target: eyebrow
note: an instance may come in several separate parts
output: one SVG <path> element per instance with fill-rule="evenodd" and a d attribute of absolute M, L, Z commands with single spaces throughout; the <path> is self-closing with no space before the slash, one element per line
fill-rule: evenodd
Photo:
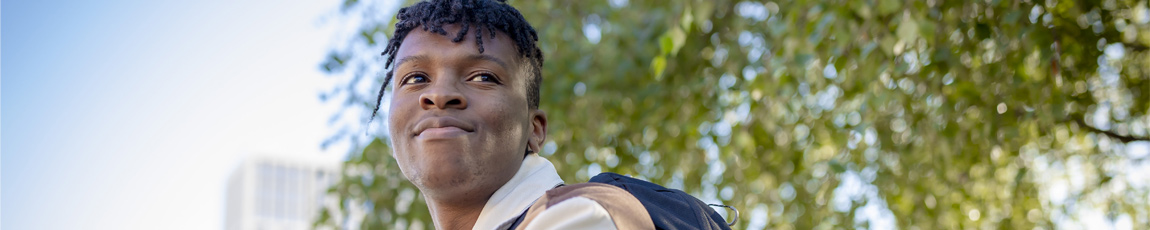
<path fill-rule="evenodd" d="M 510 69 L 507 63 L 500 59 L 490 55 L 482 54 L 472 54 L 474 55 L 469 55 L 467 58 L 471 60 L 483 60 L 497 63 L 499 65 L 504 69 Z"/>
<path fill-rule="evenodd" d="M 499 65 L 505 69 L 510 69 L 506 62 L 496 57 L 490 55 L 482 54 L 472 54 L 465 58 L 471 60 L 480 60 L 493 62 Z M 429 57 L 425 55 L 417 55 L 415 56 L 409 56 L 402 58 L 395 63 L 394 67 L 400 67 L 405 63 L 411 61 L 419 62 L 423 62 L 429 60 Z"/>
<path fill-rule="evenodd" d="M 425 61 L 429 58 L 428 57 L 424 55 L 419 55 L 415 56 L 408 56 L 401 59 L 395 63 L 394 67 L 396 68 L 402 66 L 405 62 L 412 61 Z"/>

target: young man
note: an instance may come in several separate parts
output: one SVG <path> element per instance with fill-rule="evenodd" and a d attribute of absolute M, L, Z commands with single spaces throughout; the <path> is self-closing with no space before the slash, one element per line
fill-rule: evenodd
<path fill-rule="evenodd" d="M 537 34 L 517 10 L 504 3 L 490 0 L 433 0 L 418 3 L 399 11 L 395 34 L 383 54 L 388 57 L 385 65 L 394 65 L 386 77 L 379 98 L 391 80 L 395 79 L 390 106 L 389 127 L 394 156 L 404 175 L 424 194 L 436 229 L 654 229 L 650 216 L 639 201 L 629 193 L 615 186 L 593 183 L 564 186 L 552 163 L 536 154 L 547 136 L 547 114 L 538 109 L 543 57 L 537 43 Z"/>

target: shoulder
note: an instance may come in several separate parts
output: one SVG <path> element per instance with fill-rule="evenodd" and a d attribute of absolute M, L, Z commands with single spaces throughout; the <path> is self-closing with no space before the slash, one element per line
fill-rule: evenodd
<path fill-rule="evenodd" d="M 650 216 L 640 201 L 627 191 L 612 185 L 591 182 L 565 186 L 550 190 L 529 208 L 522 222 L 517 229 L 655 229 Z"/>

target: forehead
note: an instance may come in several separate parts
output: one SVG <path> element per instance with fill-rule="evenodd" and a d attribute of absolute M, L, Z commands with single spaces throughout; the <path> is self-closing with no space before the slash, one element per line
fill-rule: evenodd
<path fill-rule="evenodd" d="M 401 66 L 408 57 L 420 57 L 421 59 L 446 60 L 484 56 L 496 59 L 491 61 L 502 62 L 507 68 L 516 69 L 520 64 L 519 55 L 512 39 L 502 32 L 497 31 L 493 37 L 486 29 L 479 31 L 477 26 L 471 26 L 461 42 L 452 42 L 453 38 L 460 32 L 461 26 L 454 24 L 442 26 L 448 32 L 447 36 L 423 30 L 419 27 L 413 30 L 405 37 L 396 54 L 396 67 Z M 484 52 L 480 53 L 477 45 L 475 35 L 481 31 Z"/>

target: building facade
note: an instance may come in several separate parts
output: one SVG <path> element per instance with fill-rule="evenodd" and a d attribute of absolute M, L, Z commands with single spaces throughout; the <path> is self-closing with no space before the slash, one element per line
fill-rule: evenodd
<path fill-rule="evenodd" d="M 229 176 L 227 189 L 225 230 L 232 230 L 298 230 L 310 229 L 321 208 L 327 206 L 338 206 L 335 196 L 328 196 L 326 192 L 329 187 L 339 180 L 339 161 L 321 158 L 273 156 L 255 156 L 247 159 Z"/>

